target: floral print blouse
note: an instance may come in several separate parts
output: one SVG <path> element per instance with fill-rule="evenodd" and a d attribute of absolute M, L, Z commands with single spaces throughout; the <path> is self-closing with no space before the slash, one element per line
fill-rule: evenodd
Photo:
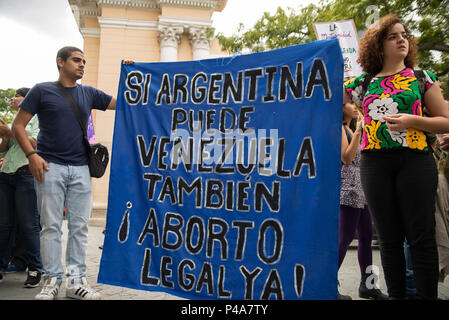
<path fill-rule="evenodd" d="M 411 68 L 406 68 L 401 71 L 393 75 L 382 77 L 374 77 L 368 85 L 365 96 L 362 95 L 363 87 L 363 82 L 366 76 L 366 73 L 345 82 L 345 89 L 351 99 L 363 113 L 364 117 L 364 127 L 361 146 L 361 151 L 376 150 L 383 150 L 403 148 L 408 148 L 420 151 L 429 151 L 426 135 L 420 130 L 412 128 L 401 131 L 389 131 L 383 116 L 401 113 L 407 113 L 422 116 L 421 96 L 419 88 L 418 82 Z M 425 89 L 428 90 L 434 82 L 436 78 L 434 74 L 428 71 L 424 72 L 426 85 Z"/>
<path fill-rule="evenodd" d="M 360 151 L 358 151 L 353 161 L 348 165 L 342 164 L 341 171 L 341 184 L 340 201 L 340 205 L 344 205 L 349 206 L 353 208 L 363 208 L 367 204 L 361 183 L 360 168 L 360 164 L 361 158 Z M 353 136 L 354 135 L 345 128 L 346 134 L 348 138 L 349 143 Z"/>

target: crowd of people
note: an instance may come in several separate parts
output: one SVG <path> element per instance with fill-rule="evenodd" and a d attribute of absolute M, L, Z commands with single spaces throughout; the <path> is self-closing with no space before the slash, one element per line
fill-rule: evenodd
<path fill-rule="evenodd" d="M 341 155 L 341 186 L 338 267 L 340 267 L 350 244 L 357 234 L 360 275 L 359 297 L 379 300 L 408 298 L 410 271 L 413 282 L 413 298 L 436 299 L 438 295 L 438 283 L 449 271 L 449 218 L 449 159 L 449 103 L 445 101 L 436 75 L 429 71 L 417 71 L 417 43 L 407 28 L 395 15 L 389 14 L 367 30 L 360 43 L 359 61 L 365 73 L 345 82 L 344 92 Z M 0 216 L 0 283 L 4 278 L 7 271 L 28 270 L 24 287 L 36 287 L 43 281 L 42 289 L 35 299 L 51 300 L 57 297 L 64 275 L 61 252 L 62 218 L 65 209 L 69 231 L 65 261 L 67 296 L 77 299 L 100 299 L 100 294 L 91 288 L 86 280 L 86 252 L 89 219 L 92 205 L 91 183 L 82 131 L 65 95 L 54 82 L 44 82 L 30 88 L 19 88 L 11 100 L 11 108 L 18 110 L 11 128 L 0 119 L 0 156 L 4 158 L 0 170 L 0 202 L 3 210 Z M 65 47 L 57 52 L 58 81 L 72 97 L 80 110 L 82 119 L 86 124 L 92 109 L 115 109 L 116 99 L 98 89 L 77 83 L 83 76 L 86 63 L 84 53 L 76 47 Z M 387 296 L 372 282 L 372 253 L 373 223 L 379 240 L 382 265 L 387 286 Z M 339 293 L 338 299 L 352 299 Z"/>

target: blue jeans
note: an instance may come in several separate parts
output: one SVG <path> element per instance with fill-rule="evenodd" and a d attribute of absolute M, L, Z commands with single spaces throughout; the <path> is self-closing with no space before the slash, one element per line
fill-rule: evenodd
<path fill-rule="evenodd" d="M 42 259 L 45 272 L 44 279 L 57 277 L 60 284 L 63 276 L 62 255 L 62 247 L 61 243 L 62 231 L 63 211 L 65 206 L 68 225 L 68 232 L 66 252 L 66 260 L 67 282 L 78 282 L 86 273 L 86 252 L 88 240 L 88 223 L 92 207 L 91 186 L 91 179 L 87 165 L 81 166 L 61 165 L 49 162 L 49 170 L 44 172 L 44 177 L 42 182 L 35 181 L 36 190 L 42 227 L 41 236 L 41 247 Z"/>
<path fill-rule="evenodd" d="M 416 294 L 416 290 L 414 282 L 414 278 L 413 267 L 411 257 L 410 247 L 407 242 L 406 240 L 404 243 L 404 253 L 406 264 L 406 293 L 409 294 Z"/>
<path fill-rule="evenodd" d="M 21 237 L 29 260 L 28 265 L 29 270 L 33 271 L 42 269 L 39 235 L 40 231 L 39 214 L 37 209 L 36 194 L 34 186 L 34 179 L 32 175 L 22 174 L 12 174 L 0 173 L 0 205 L 1 209 L 0 218 L 0 270 L 5 270 L 9 262 L 11 253 L 12 245 L 11 241 L 15 236 L 16 226 L 21 232 Z"/>

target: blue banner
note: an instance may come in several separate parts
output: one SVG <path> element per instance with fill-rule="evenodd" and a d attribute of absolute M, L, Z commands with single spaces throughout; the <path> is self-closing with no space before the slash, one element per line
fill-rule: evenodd
<path fill-rule="evenodd" d="M 337 295 L 338 228 L 343 72 L 343 61 L 337 38 L 260 53 L 197 61 L 166 63 L 137 63 L 121 66 L 112 152 L 106 232 L 98 282 L 142 290 L 161 291 L 191 299 L 335 299 Z"/>

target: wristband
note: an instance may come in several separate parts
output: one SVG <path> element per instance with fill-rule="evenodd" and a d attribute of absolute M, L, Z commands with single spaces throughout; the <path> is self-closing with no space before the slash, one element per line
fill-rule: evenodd
<path fill-rule="evenodd" d="M 29 159 L 29 156 L 33 155 L 31 154 L 35 154 L 38 152 L 34 151 L 32 151 L 30 152 L 25 155 L 27 159 L 28 157 Z"/>

